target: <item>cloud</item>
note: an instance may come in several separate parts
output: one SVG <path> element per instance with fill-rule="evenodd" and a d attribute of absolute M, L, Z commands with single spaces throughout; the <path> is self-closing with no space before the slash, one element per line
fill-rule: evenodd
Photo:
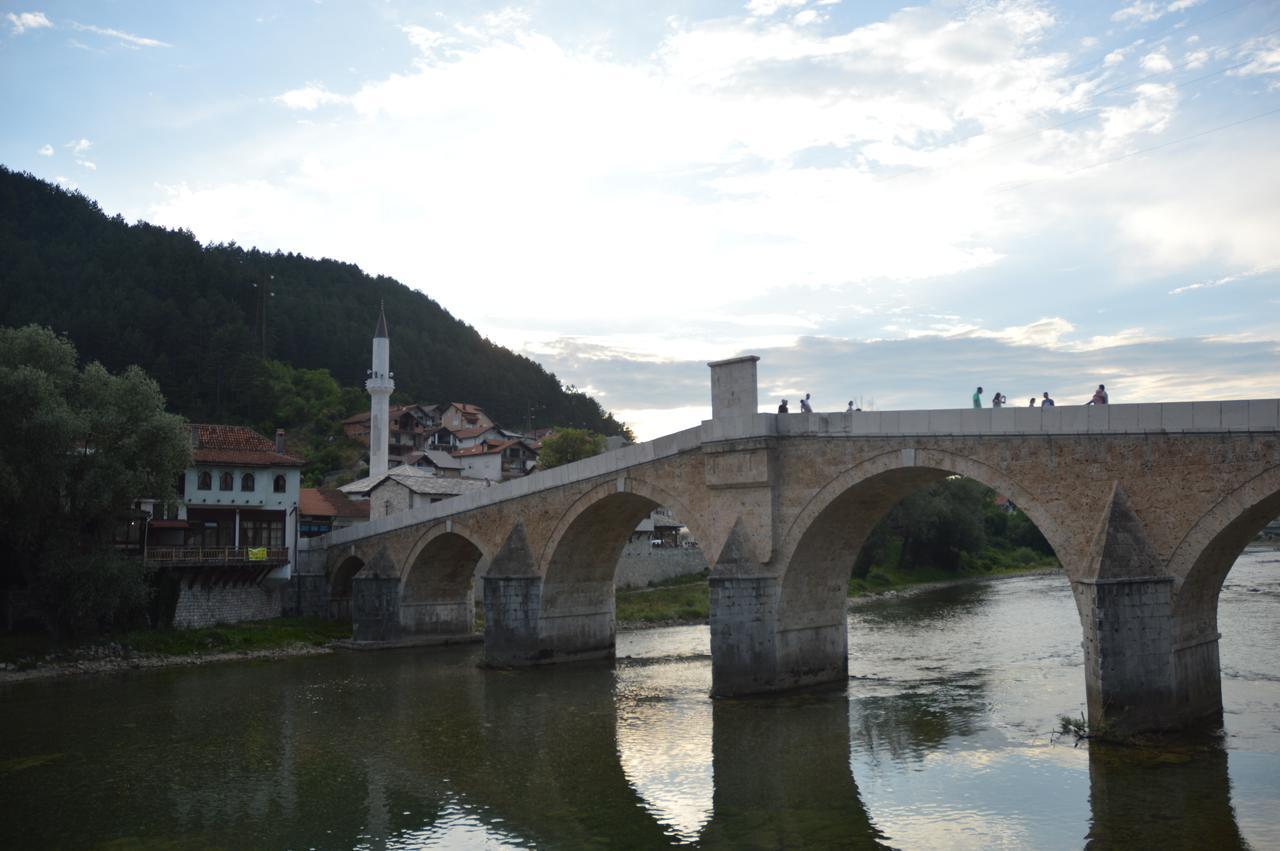
<path fill-rule="evenodd" d="M 93 143 L 90 140 L 83 138 L 65 143 L 64 147 L 70 149 L 73 155 L 79 156 L 85 153 L 91 148 Z"/>
<path fill-rule="evenodd" d="M 152 47 L 171 47 L 171 44 L 152 38 L 141 36 L 110 28 L 105 28 L 94 25 L 73 22 L 72 25 L 75 29 L 114 39 L 122 45 L 133 48 Z"/>
<path fill-rule="evenodd" d="M 26 12 L 16 13 L 9 12 L 5 18 L 10 22 L 12 35 L 19 35 L 29 30 L 53 27 L 53 22 L 42 12 Z"/>
<path fill-rule="evenodd" d="M 1149 23 L 1158 20 L 1166 15 L 1183 11 L 1199 5 L 1204 0 L 1175 0 L 1169 3 L 1152 2 L 1148 0 L 1138 0 L 1112 14 L 1111 19 L 1117 22 L 1130 22 Z"/>
<path fill-rule="evenodd" d="M 343 103 L 348 101 L 347 97 L 328 91 L 321 83 L 309 82 L 304 87 L 287 91 L 272 99 L 290 109 L 308 111 L 313 111 L 324 105 Z"/>
<path fill-rule="evenodd" d="M 1169 291 L 1169 295 L 1178 295 L 1195 290 L 1217 288 L 1248 279 L 1273 272 L 1279 270 L 1280 266 L 1272 266 L 1254 269 L 1182 286 Z"/>
<path fill-rule="evenodd" d="M 90 171 L 96 171 L 97 166 L 94 162 L 83 159 L 76 159 L 76 164 Z"/>
<path fill-rule="evenodd" d="M 1163 73 L 1173 70 L 1173 64 L 1169 59 L 1164 48 L 1160 49 L 1144 56 L 1140 64 L 1143 71 L 1150 73 Z"/>
<path fill-rule="evenodd" d="M 1276 74 L 1280 73 L 1280 38 L 1271 37 L 1252 39 L 1241 49 L 1240 56 L 1247 61 L 1247 65 L 1229 72 L 1236 76 L 1250 76 Z"/>
<path fill-rule="evenodd" d="M 971 335 L 963 337 L 932 336 L 878 341 L 806 337 L 787 347 L 752 349 L 761 356 L 759 385 L 762 410 L 772 410 L 780 399 L 811 391 L 819 411 L 843 410 L 850 397 L 881 410 L 897 410 L 968 407 L 971 388 L 979 383 L 992 393 L 1002 391 L 1016 407 L 1047 390 L 1061 404 L 1083 404 L 1099 381 L 1106 383 L 1114 402 L 1211 400 L 1273 397 L 1280 394 L 1280 339 L 1220 340 L 1203 338 L 1141 339 L 1128 335 L 1087 345 L 1047 347 L 1001 339 L 998 335 Z M 584 359 L 572 341 L 564 341 L 559 355 L 538 357 L 564 380 L 582 383 L 588 374 L 592 385 L 609 390 L 611 397 L 633 400 L 618 413 L 644 440 L 694 425 L 709 416 L 709 374 L 704 361 L 638 361 L 626 350 Z"/>
<path fill-rule="evenodd" d="M 39 155 L 46 157 L 52 157 L 54 153 L 54 148 L 49 144 L 45 144 L 38 149 Z"/>

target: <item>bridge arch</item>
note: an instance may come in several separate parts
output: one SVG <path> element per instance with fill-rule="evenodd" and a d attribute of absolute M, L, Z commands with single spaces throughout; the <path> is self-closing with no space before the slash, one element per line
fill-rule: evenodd
<path fill-rule="evenodd" d="M 539 632 L 546 656 L 562 658 L 609 658 L 613 656 L 616 631 L 615 578 L 619 559 L 636 526 L 658 506 L 670 507 L 703 540 L 703 525 L 682 500 L 661 487 L 638 477 L 627 476 L 601 483 L 581 496 L 563 513 L 537 558 L 542 581 L 539 614 Z"/>
<path fill-rule="evenodd" d="M 474 627 L 475 577 L 482 572 L 490 557 L 482 539 L 461 523 L 454 521 L 435 523 L 415 541 L 400 570 L 400 624 L 405 631 L 414 633 L 455 634 L 470 632 Z"/>
<path fill-rule="evenodd" d="M 683 501 L 668 490 L 646 479 L 630 474 L 599 484 L 575 500 L 559 517 L 553 531 L 538 556 L 538 572 L 547 577 L 558 552 L 569 534 L 582 534 L 583 528 L 574 528 L 584 518 L 594 526 L 608 525 L 603 513 L 600 517 L 591 516 L 606 507 L 611 513 L 618 511 L 622 505 L 633 506 L 636 511 L 643 505 L 649 505 L 623 534 L 629 535 L 643 518 L 656 507 L 666 507 L 672 509 L 683 523 L 687 525 L 697 540 L 704 543 L 710 540 L 705 523 Z M 624 511 L 628 516 L 633 512 Z"/>
<path fill-rule="evenodd" d="M 1064 545 L 1063 532 L 1039 499 L 1008 474 L 962 455 L 933 448 L 909 448 L 886 451 L 836 473 L 807 503 L 785 534 L 778 560 L 783 567 L 778 598 L 779 651 L 781 657 L 825 658 L 829 674 L 843 669 L 847 655 L 846 614 L 847 585 L 856 556 L 877 524 L 898 502 L 917 489 L 958 474 L 994 489 L 1013 501 L 1040 530 L 1059 557 L 1069 559 L 1074 555 Z M 1082 560 L 1067 566 L 1069 576 L 1084 569 Z"/>
<path fill-rule="evenodd" d="M 364 560 L 352 553 L 336 561 L 329 573 L 329 616 L 336 620 L 350 620 L 352 616 L 352 601 L 353 582 L 356 576 L 365 566 Z"/>
<path fill-rule="evenodd" d="M 1174 608 L 1179 640 L 1183 644 L 1217 635 L 1218 598 L 1229 571 L 1247 544 L 1259 534 L 1266 525 L 1280 515 L 1280 465 L 1261 472 L 1229 493 L 1201 516 L 1177 544 L 1169 560 L 1167 570 L 1175 582 Z"/>

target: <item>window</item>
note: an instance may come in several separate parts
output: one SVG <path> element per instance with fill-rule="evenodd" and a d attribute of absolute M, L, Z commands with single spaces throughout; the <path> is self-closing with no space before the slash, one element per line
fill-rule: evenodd
<path fill-rule="evenodd" d="M 201 471 L 198 476 L 198 490 L 212 490 L 212 474 L 208 471 Z"/>
<path fill-rule="evenodd" d="M 287 483 L 284 475 L 275 475 L 273 483 L 273 489 L 275 493 L 285 493 L 287 489 Z"/>
<path fill-rule="evenodd" d="M 241 492 L 253 492 L 255 489 L 255 476 L 249 472 L 242 475 L 241 482 Z"/>
<path fill-rule="evenodd" d="M 220 474 L 219 481 L 219 491 L 229 491 L 233 490 L 233 475 L 229 472 L 224 472 Z"/>
<path fill-rule="evenodd" d="M 281 548 L 285 547 L 284 538 L 284 524 L 282 520 L 257 517 L 241 519 L 240 547 L 260 547 Z"/>

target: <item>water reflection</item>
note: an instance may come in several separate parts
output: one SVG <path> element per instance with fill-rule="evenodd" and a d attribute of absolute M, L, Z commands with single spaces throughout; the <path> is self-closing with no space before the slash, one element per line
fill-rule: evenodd
<path fill-rule="evenodd" d="M 1079 624 L 1069 592 L 1057 577 L 1007 581 L 979 589 L 861 608 L 850 617 L 851 680 L 846 690 L 712 702 L 705 626 L 620 635 L 618 664 L 569 665 L 530 671 L 481 671 L 478 647 L 358 654 L 31 684 L 0 688 L 0 847 L 316 847 L 715 847 L 1081 847 L 1279 847 L 1280 741 L 1275 643 L 1280 632 L 1275 576 L 1243 571 L 1222 597 L 1228 735 L 1224 741 L 1157 754 L 1050 742 L 1055 716 L 1080 702 Z"/>
<path fill-rule="evenodd" d="M 1211 744 L 1202 747 L 1153 752 L 1132 748 L 1094 746 L 1090 750 L 1089 769 L 1092 818 L 1086 846 L 1090 849 L 1131 848 L 1137 847 L 1234 849 L 1250 847 L 1241 834 L 1231 800 L 1227 753 L 1218 745 Z"/>
<path fill-rule="evenodd" d="M 703 843 L 709 847 L 728 848 L 829 847 L 855 848 L 881 847 L 881 836 L 868 817 L 851 772 L 849 760 L 849 701 L 842 691 L 786 695 L 760 699 L 716 701 L 713 706 L 715 783 L 713 820 L 703 832 Z"/>

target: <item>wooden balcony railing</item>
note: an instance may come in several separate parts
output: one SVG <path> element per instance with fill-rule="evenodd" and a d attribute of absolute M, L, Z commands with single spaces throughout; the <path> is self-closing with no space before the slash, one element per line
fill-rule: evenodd
<path fill-rule="evenodd" d="M 145 561 L 163 565 L 211 565 L 277 565 L 287 563 L 289 559 L 288 548 L 246 547 L 151 547 L 146 550 Z"/>

